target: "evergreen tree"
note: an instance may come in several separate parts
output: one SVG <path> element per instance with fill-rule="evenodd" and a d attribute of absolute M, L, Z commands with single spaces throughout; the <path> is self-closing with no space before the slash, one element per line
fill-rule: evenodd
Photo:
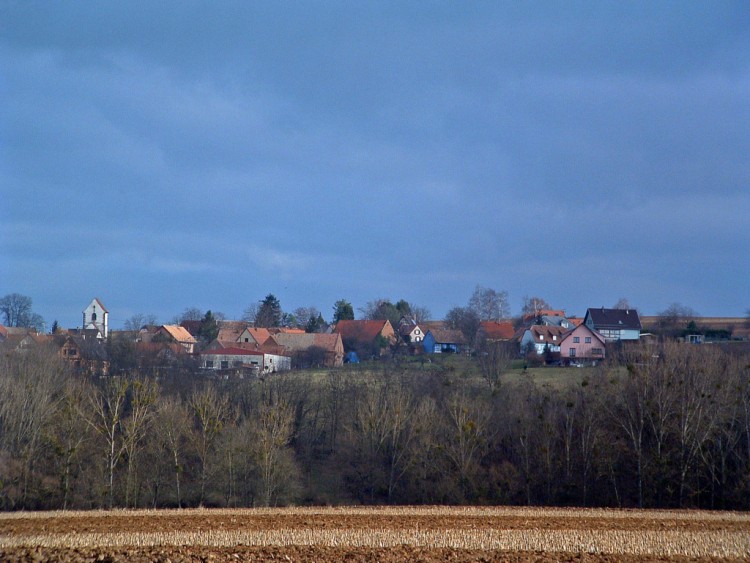
<path fill-rule="evenodd" d="M 268 294 L 261 303 L 255 318 L 255 326 L 261 328 L 277 327 L 281 325 L 282 317 L 283 314 L 279 300 L 272 294 Z"/>
<path fill-rule="evenodd" d="M 344 299 L 339 299 L 334 305 L 333 310 L 334 308 L 333 322 L 334 324 L 342 320 L 354 320 L 354 311 L 351 303 Z"/>
<path fill-rule="evenodd" d="M 202 320 L 198 333 L 199 338 L 205 342 L 210 342 L 217 338 L 219 330 L 217 321 L 211 311 L 212 310 L 208 310 Z"/>

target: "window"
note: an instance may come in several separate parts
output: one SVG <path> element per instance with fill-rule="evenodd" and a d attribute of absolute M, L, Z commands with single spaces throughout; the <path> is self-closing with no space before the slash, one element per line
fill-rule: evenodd
<path fill-rule="evenodd" d="M 206 360 L 205 365 L 205 367 L 209 369 L 213 369 L 214 365 L 214 362 L 211 360 Z"/>
<path fill-rule="evenodd" d="M 569 350 L 569 355 L 571 358 L 576 356 L 576 348 L 572 347 Z"/>
<path fill-rule="evenodd" d="M 589 345 L 592 341 L 591 337 L 585 337 L 585 343 L 589 343 Z"/>
<path fill-rule="evenodd" d="M 74 348 L 70 348 L 68 351 L 68 355 L 71 356 L 76 356 L 77 354 L 77 350 Z"/>
<path fill-rule="evenodd" d="M 580 337 L 577 337 L 577 336 L 573 338 L 573 342 L 576 343 L 580 343 Z"/>
<path fill-rule="evenodd" d="M 245 337 L 244 340 L 245 343 L 248 343 L 249 342 L 249 338 L 247 337 Z"/>
<path fill-rule="evenodd" d="M 555 341 L 556 341 L 556 335 L 552 335 L 552 340 Z"/>
<path fill-rule="evenodd" d="M 592 351 L 592 355 L 597 356 L 603 356 L 603 349 L 601 348 L 592 348 L 591 353 Z"/>
<path fill-rule="evenodd" d="M 226 361 L 221 361 L 221 369 L 228 369 L 229 365 L 229 362 L 225 360 Z"/>
<path fill-rule="evenodd" d="M 95 312 L 93 313 L 92 313 L 91 317 L 92 321 L 96 321 L 97 320 L 97 316 Z"/>

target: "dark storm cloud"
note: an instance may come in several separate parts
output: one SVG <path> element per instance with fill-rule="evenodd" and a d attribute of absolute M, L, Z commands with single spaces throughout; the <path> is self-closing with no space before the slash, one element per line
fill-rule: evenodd
<path fill-rule="evenodd" d="M 238 315 L 245 306 L 273 290 L 287 308 L 315 303 L 323 311 L 342 296 L 360 304 L 380 296 L 402 297 L 429 306 L 437 316 L 465 301 L 476 283 L 510 290 L 514 310 L 524 294 L 537 294 L 580 315 L 588 305 L 609 305 L 624 295 L 648 313 L 680 300 L 707 314 L 740 314 L 748 305 L 748 251 L 750 115 L 750 12 L 744 3 L 571 3 L 557 4 L 441 3 L 158 3 L 143 5 L 68 2 L 63 5 L 6 3 L 0 19 L 1 120 L 0 293 L 24 292 L 64 323 L 76 322 L 78 304 L 98 294 L 112 311 L 151 310 L 164 317 L 193 305 Z"/>

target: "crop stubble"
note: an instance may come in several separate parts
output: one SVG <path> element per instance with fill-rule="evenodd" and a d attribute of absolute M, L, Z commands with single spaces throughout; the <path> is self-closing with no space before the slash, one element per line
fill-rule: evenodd
<path fill-rule="evenodd" d="M 468 561 L 483 560 L 548 561 L 557 560 L 609 561 L 714 559 L 735 560 L 750 559 L 750 514 L 722 512 L 446 507 L 399 507 L 395 508 L 316 508 L 12 513 L 0 514 L 0 560 L 174 560 L 265 560 L 274 558 L 316 561 L 348 559 L 354 561 L 445 560 Z"/>

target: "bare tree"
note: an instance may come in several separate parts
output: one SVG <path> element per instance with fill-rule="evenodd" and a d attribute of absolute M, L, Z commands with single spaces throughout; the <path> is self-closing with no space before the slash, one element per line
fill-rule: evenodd
<path fill-rule="evenodd" d="M 181 476 L 185 469 L 184 461 L 186 445 L 192 426 L 191 414 L 186 405 L 177 397 L 165 397 L 158 404 L 155 416 L 155 428 L 163 446 L 168 452 L 171 467 L 174 474 L 176 499 L 178 507 L 182 508 Z"/>
<path fill-rule="evenodd" d="M 697 312 L 691 308 L 675 302 L 670 305 L 664 310 L 656 314 L 659 317 L 658 324 L 662 330 L 674 332 L 686 328 L 689 321 L 698 316 Z"/>
<path fill-rule="evenodd" d="M 503 290 L 499 291 L 477 285 L 468 303 L 468 308 L 474 312 L 481 321 L 488 321 L 506 319 L 510 317 L 510 308 L 508 298 L 508 292 Z"/>
<path fill-rule="evenodd" d="M 255 323 L 260 305 L 257 303 L 252 303 L 247 307 L 243 313 L 241 320 L 248 323 L 253 324 Z"/>
<path fill-rule="evenodd" d="M 478 465 L 486 453 L 490 436 L 489 411 L 476 396 L 472 396 L 467 385 L 463 383 L 445 398 L 443 407 L 445 412 L 444 433 L 444 452 L 457 474 L 461 493 L 461 501 L 467 500 L 476 484 L 474 478 L 478 469 Z"/>
<path fill-rule="evenodd" d="M 153 314 L 136 313 L 126 320 L 123 326 L 124 330 L 129 331 L 138 331 L 145 326 L 150 325 L 157 325 L 157 317 Z"/>
<path fill-rule="evenodd" d="M 621 428 L 630 444 L 636 467 L 637 497 L 639 509 L 644 507 L 644 466 L 646 458 L 645 453 L 646 446 L 645 442 L 648 425 L 648 404 L 649 398 L 648 375 L 645 371 L 634 364 L 629 364 L 628 372 L 621 382 L 620 397 L 619 403 L 609 403 L 608 408 L 612 421 Z"/>
<path fill-rule="evenodd" d="M 156 401 L 157 393 L 156 385 L 152 379 L 134 379 L 130 385 L 130 410 L 129 415 L 123 422 L 123 445 L 124 451 L 127 455 L 127 466 L 125 496 L 125 506 L 129 508 L 132 494 L 133 507 L 137 507 L 137 495 L 138 487 L 133 484 L 139 449 L 152 421 L 154 414 L 154 405 Z"/>
<path fill-rule="evenodd" d="M 468 342 L 473 342 L 480 326 L 480 319 L 474 311 L 468 308 L 460 307 L 454 307 L 448 311 L 445 317 L 445 322 L 451 329 L 460 330 Z"/>
<path fill-rule="evenodd" d="M 200 505 L 205 501 L 206 486 L 209 474 L 211 458 L 216 441 L 218 437 L 231 417 L 231 409 L 228 398 L 218 393 L 213 386 L 208 385 L 201 390 L 194 391 L 189 399 L 189 403 L 195 418 L 195 426 L 191 437 L 200 463 Z"/>
<path fill-rule="evenodd" d="M 292 314 L 294 322 L 294 326 L 298 328 L 305 329 L 311 321 L 317 319 L 321 313 L 316 307 L 312 306 L 308 307 L 299 307 L 295 309 Z"/>
<path fill-rule="evenodd" d="M 430 310 L 426 307 L 413 304 L 410 304 L 411 313 L 412 319 L 418 324 L 430 320 L 431 316 Z"/>
<path fill-rule="evenodd" d="M 539 316 L 542 311 L 551 309 L 551 307 L 547 301 L 540 297 L 532 296 L 533 297 L 524 296 L 522 304 L 522 315 L 526 316 L 530 315 Z"/>
<path fill-rule="evenodd" d="M 479 350 L 478 362 L 481 370 L 482 376 L 488 384 L 492 393 L 499 388 L 501 376 L 508 371 L 511 366 L 513 360 L 516 356 L 516 346 L 510 342 L 486 342 Z"/>
<path fill-rule="evenodd" d="M 129 381 L 123 378 L 104 378 L 97 387 L 88 395 L 87 405 L 82 405 L 80 414 L 90 428 L 104 439 L 106 448 L 105 458 L 106 464 L 108 506 L 112 508 L 114 504 L 114 481 L 115 469 L 122 457 L 125 450 L 122 438 L 122 422 L 124 415 L 126 397 L 129 386 Z"/>
<path fill-rule="evenodd" d="M 613 309 L 626 310 L 632 309 L 634 308 L 630 306 L 628 298 L 622 297 L 613 305 Z"/>
<path fill-rule="evenodd" d="M 726 397 L 722 397 L 728 387 L 722 384 L 728 379 L 726 358 L 719 350 L 712 349 L 670 357 L 671 361 L 685 362 L 679 367 L 677 392 L 678 398 L 675 418 L 679 451 L 679 503 L 682 508 L 686 498 L 689 474 L 693 469 L 701 451 L 717 431 L 723 411 L 722 405 L 727 403 Z"/>
<path fill-rule="evenodd" d="M 50 434 L 55 454 L 54 458 L 60 483 L 60 491 L 62 499 L 62 509 L 67 511 L 71 498 L 71 491 L 73 484 L 75 464 L 80 461 L 83 447 L 88 438 L 87 432 L 88 428 L 84 420 L 80 416 L 81 406 L 90 391 L 81 380 L 69 380 L 66 386 L 55 421 L 54 429 Z"/>
<path fill-rule="evenodd" d="M 0 468 L 0 482 L 17 483 L 18 497 L 6 491 L 7 499 L 13 508 L 17 504 L 26 508 L 31 480 L 44 432 L 54 421 L 60 403 L 65 367 L 53 350 L 43 346 L 21 352 L 0 355 L 0 447 L 8 453 L 11 459 L 20 463 L 15 474 L 16 463 L 9 463 L 4 471 Z"/>
<path fill-rule="evenodd" d="M 2 313 L 5 325 L 11 327 L 25 327 L 34 328 L 38 331 L 43 331 L 44 319 L 39 315 L 32 311 L 32 298 L 16 293 L 12 293 L 0 298 L 0 313 Z"/>
<path fill-rule="evenodd" d="M 294 411 L 289 405 L 282 401 L 278 401 L 272 404 L 268 403 L 261 405 L 258 411 L 252 419 L 255 439 L 255 460 L 259 469 L 262 501 L 263 506 L 275 506 L 284 486 L 290 487 L 295 481 L 293 474 L 295 470 L 292 451 L 289 447 L 294 432 Z"/>

